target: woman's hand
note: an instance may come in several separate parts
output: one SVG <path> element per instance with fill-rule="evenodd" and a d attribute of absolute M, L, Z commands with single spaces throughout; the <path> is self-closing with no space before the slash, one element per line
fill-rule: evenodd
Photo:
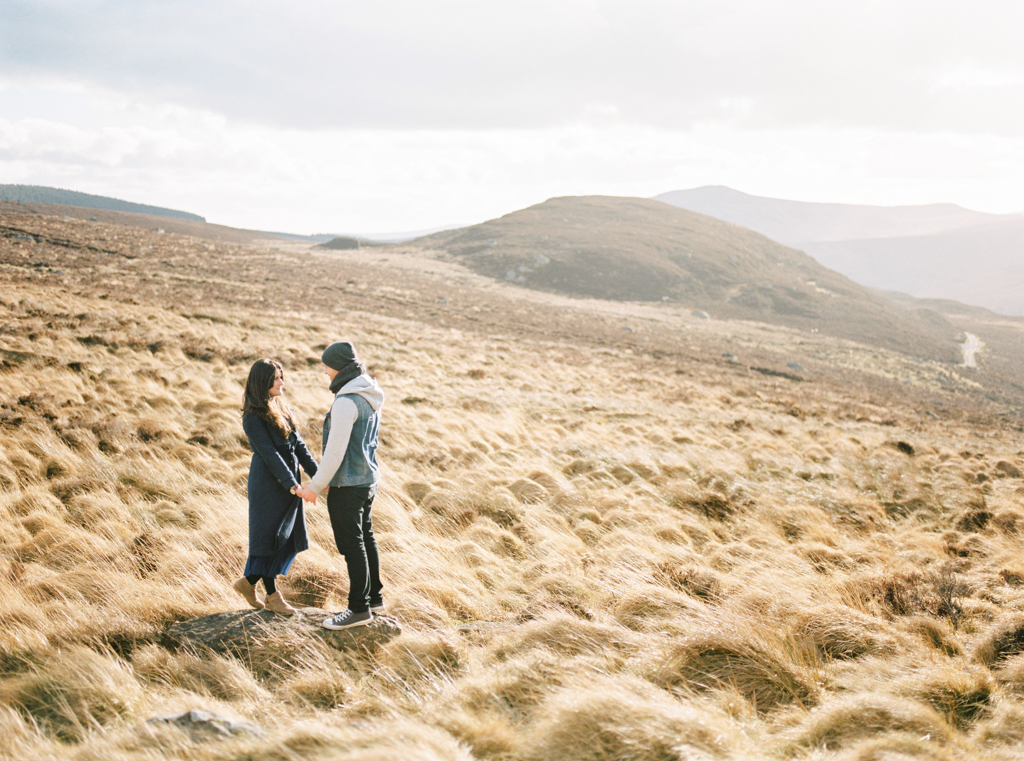
<path fill-rule="evenodd" d="M 315 503 L 319 495 L 307 486 L 300 486 L 295 490 L 295 494 L 301 497 L 305 501 L 311 503 Z"/>

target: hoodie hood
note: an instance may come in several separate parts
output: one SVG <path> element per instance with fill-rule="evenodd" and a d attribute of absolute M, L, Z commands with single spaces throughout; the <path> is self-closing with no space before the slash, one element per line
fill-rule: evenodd
<path fill-rule="evenodd" d="M 385 396 L 382 388 L 375 379 L 364 373 L 345 384 L 338 392 L 337 396 L 348 394 L 357 394 L 363 397 L 371 406 L 376 411 L 380 409 L 384 404 Z"/>

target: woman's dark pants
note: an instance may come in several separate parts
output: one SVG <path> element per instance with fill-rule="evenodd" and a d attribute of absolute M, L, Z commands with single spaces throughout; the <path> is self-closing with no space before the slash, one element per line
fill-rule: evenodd
<path fill-rule="evenodd" d="M 371 604 L 377 605 L 382 603 L 378 550 L 371 522 L 371 507 L 378 487 L 374 484 L 369 486 L 356 486 L 330 487 L 327 497 L 328 510 L 338 550 L 345 557 L 350 583 L 348 607 L 354 613 L 366 612 Z"/>

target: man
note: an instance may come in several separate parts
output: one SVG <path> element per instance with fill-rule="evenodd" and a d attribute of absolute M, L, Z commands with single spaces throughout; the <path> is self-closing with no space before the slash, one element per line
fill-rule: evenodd
<path fill-rule="evenodd" d="M 336 630 L 369 624 L 375 614 L 384 613 L 378 551 L 372 528 L 371 511 L 380 476 L 375 456 L 384 394 L 378 383 L 368 375 L 351 342 L 338 341 L 325 348 L 321 359 L 335 399 L 325 418 L 323 429 L 323 454 L 316 473 L 309 484 L 295 492 L 308 501 L 313 501 L 326 489 L 328 510 L 338 550 L 345 557 L 350 583 L 347 609 L 323 621 L 324 628 Z"/>

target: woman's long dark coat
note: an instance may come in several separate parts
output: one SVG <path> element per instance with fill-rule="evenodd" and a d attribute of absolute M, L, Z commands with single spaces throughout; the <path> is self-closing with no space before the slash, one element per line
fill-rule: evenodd
<path fill-rule="evenodd" d="M 301 483 L 299 466 L 311 477 L 316 473 L 317 465 L 303 441 L 295 430 L 286 438 L 278 430 L 255 415 L 247 415 L 243 420 L 243 427 L 253 452 L 248 479 L 249 525 L 249 556 L 274 556 L 276 533 L 283 517 L 294 504 L 298 503 L 299 509 L 292 534 L 293 546 L 296 553 L 309 548 L 303 502 L 300 497 L 290 494 L 290 488 Z"/>

